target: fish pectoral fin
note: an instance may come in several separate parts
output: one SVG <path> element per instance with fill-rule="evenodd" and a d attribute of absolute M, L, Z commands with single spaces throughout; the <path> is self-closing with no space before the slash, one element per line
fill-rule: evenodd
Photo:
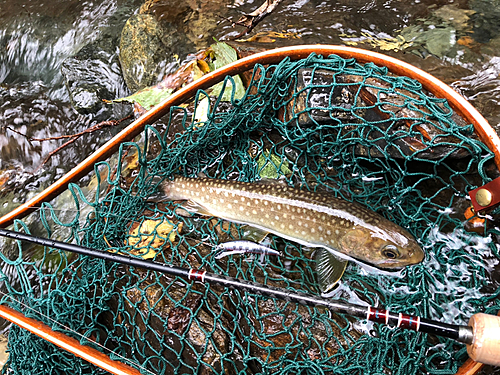
<path fill-rule="evenodd" d="M 318 277 L 318 282 L 320 289 L 323 294 L 329 293 L 335 287 L 345 271 L 348 261 L 335 256 L 332 252 L 324 248 L 319 248 L 316 252 L 316 270 Z"/>
<path fill-rule="evenodd" d="M 209 212 L 206 208 L 195 202 L 190 200 L 182 202 L 178 207 L 190 213 L 195 213 L 201 215 L 210 216 L 214 216 L 213 214 Z"/>
<path fill-rule="evenodd" d="M 151 203 L 158 203 L 165 202 L 165 195 L 163 192 L 159 191 L 158 191 L 154 193 L 146 199 L 146 202 Z"/>
<path fill-rule="evenodd" d="M 242 225 L 241 228 L 243 232 L 242 239 L 258 243 L 262 243 L 267 236 L 270 232 L 263 229 L 257 228 L 250 225 Z"/>

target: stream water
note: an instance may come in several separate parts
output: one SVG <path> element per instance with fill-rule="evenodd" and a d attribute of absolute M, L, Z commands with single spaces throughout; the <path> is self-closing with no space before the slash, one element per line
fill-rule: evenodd
<path fill-rule="evenodd" d="M 76 108 L 74 86 L 81 82 L 90 85 L 96 83 L 86 76 L 85 69 L 97 77 L 107 99 L 120 98 L 131 93 L 123 77 L 119 56 L 121 31 L 128 18 L 138 13 L 141 6 L 147 6 L 151 14 L 182 36 L 173 38 L 170 53 L 161 63 L 160 75 L 176 68 L 174 55 L 181 61 L 189 54 L 207 47 L 216 39 L 228 41 L 235 38 L 243 29 L 232 24 L 243 14 L 250 13 L 260 5 L 259 1 L 224 0 L 220 2 L 182 1 L 147 1 L 145 5 L 139 0 L 101 0 L 91 1 L 61 0 L 0 0 L 0 216 L 10 211 L 55 181 L 120 130 L 126 123 L 87 135 L 43 163 L 48 154 L 62 144 L 62 140 L 46 142 L 28 141 L 26 137 L 45 138 L 77 133 L 100 121 L 122 118 L 132 111 L 129 105 L 99 106 L 86 110 Z M 248 35 L 241 36 L 234 45 L 263 49 L 302 44 L 344 44 L 381 52 L 408 62 L 432 74 L 450 85 L 467 98 L 477 108 L 496 130 L 500 132 L 500 3 L 494 0 L 431 1 L 427 0 L 403 1 L 399 0 L 339 0 L 334 2 L 317 0 L 284 1 Z M 90 181 L 89 176 L 79 183 L 86 187 Z M 64 196 L 56 206 L 64 209 Z"/>

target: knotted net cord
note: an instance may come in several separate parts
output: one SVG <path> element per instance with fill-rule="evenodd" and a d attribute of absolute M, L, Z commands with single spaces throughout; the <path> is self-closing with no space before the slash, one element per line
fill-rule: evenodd
<path fill-rule="evenodd" d="M 481 234 L 466 232 L 462 213 L 469 203 L 466 192 L 491 180 L 493 153 L 473 135 L 473 125 L 460 123 L 446 101 L 429 95 L 416 80 L 392 75 L 385 68 L 332 55 L 326 58 L 313 54 L 305 59 L 255 67 L 245 97 L 227 102 L 212 97 L 206 120 L 193 119 L 207 93 L 200 90 L 193 106 L 171 108 L 166 128 L 148 126 L 138 141 L 123 144 L 115 158 L 95 165 L 96 187 L 92 195 L 72 183 L 68 190 L 78 214 L 65 215 L 47 203 L 39 214 L 38 235 L 71 241 L 93 248 L 136 256 L 153 255 L 155 260 L 319 295 L 312 250 L 277 236 L 269 236 L 270 246 L 280 250 L 284 256 L 261 259 L 236 255 L 216 260 L 211 245 L 239 238 L 245 228 L 213 217 L 185 215 L 178 202 L 155 199 L 160 181 L 175 175 L 198 176 L 254 182 L 272 177 L 292 186 L 325 192 L 363 204 L 412 232 L 427 253 L 423 263 L 404 269 L 400 274 L 377 273 L 350 262 L 334 297 L 463 325 L 474 312 L 497 313 L 500 287 L 494 276 L 500 255 L 494 241 L 497 231 L 493 228 Z M 157 374 L 261 373 L 310 374 L 344 373 L 453 374 L 467 357 L 464 346 L 447 339 L 377 326 L 316 308 L 310 308 L 211 285 L 192 284 L 183 280 L 21 243 L 12 253 L 2 254 L 2 290 L 57 321 Z M 99 369 L 14 326 L 9 331 L 9 371 L 16 373 L 101 373 Z M 58 330 L 62 329 L 29 310 L 25 312 Z M 155 223 L 151 229 L 133 232 L 149 221 Z M 14 228 L 29 231 L 27 224 L 17 221 Z M 166 222 L 171 228 L 167 234 L 159 230 Z M 4 296 L 2 302 L 21 309 Z"/>

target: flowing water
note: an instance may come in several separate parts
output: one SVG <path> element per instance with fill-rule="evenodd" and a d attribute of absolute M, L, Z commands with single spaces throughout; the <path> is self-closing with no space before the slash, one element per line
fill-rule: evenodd
<path fill-rule="evenodd" d="M 21 133 L 36 139 L 77 133 L 103 120 L 122 118 L 131 111 L 128 105 L 108 107 L 102 105 L 87 111 L 77 111 L 70 93 L 72 83 L 71 76 L 86 75 L 77 67 L 86 66 L 97 76 L 110 99 L 122 97 L 130 93 L 123 78 L 119 58 L 120 33 L 127 19 L 138 12 L 142 4 L 141 0 L 52 1 L 0 0 L 0 215 L 7 213 L 57 179 L 115 134 L 123 126 L 95 132 L 86 136 L 52 157 L 46 164 L 41 165 L 48 154 L 62 144 L 61 140 L 46 142 L 29 141 Z M 245 13 L 250 13 L 261 4 L 257 1 L 225 1 L 217 2 L 147 1 L 152 14 L 183 34 L 182 42 L 171 45 L 171 55 L 178 55 L 180 60 L 212 43 L 214 38 L 221 40 L 239 39 L 234 45 L 263 49 L 302 44 L 344 44 L 381 52 L 408 62 L 434 75 L 450 85 L 471 101 L 496 130 L 500 130 L 500 2 L 492 0 L 431 1 L 427 0 L 404 1 L 398 0 L 340 0 L 335 2 L 316 0 L 284 1 L 248 35 L 238 36 L 244 28 L 231 23 Z M 440 232 L 432 234 L 454 247 L 462 234 L 444 238 Z M 467 294 L 480 291 L 463 291 L 464 306 L 460 306 L 462 314 L 468 312 Z M 162 73 L 174 68 L 171 58 L 164 60 Z M 443 285 L 436 293 L 449 293 L 451 285 Z M 457 275 L 461 270 L 449 268 L 446 272 Z M 447 310 L 453 320 L 456 305 Z M 87 187 L 90 180 L 86 178 L 80 184 Z M 58 207 L 64 207 L 62 200 Z"/>
<path fill-rule="evenodd" d="M 129 93 L 122 77 L 118 55 L 121 29 L 129 17 L 139 12 L 140 0 L 85 1 L 23 1 L 2 0 L 0 4 L 0 175 L 1 198 L 0 214 L 5 214 L 61 176 L 117 132 L 119 128 L 113 128 L 89 134 L 58 153 L 43 164 L 49 153 L 62 144 L 62 140 L 42 142 L 28 141 L 27 137 L 44 138 L 77 133 L 100 121 L 123 118 L 130 109 L 127 105 L 101 108 L 77 112 L 72 104 L 69 90 L 74 80 L 70 77 L 84 74 L 79 64 L 98 77 L 109 99 L 122 97 Z M 496 2 L 480 1 L 345 1 L 329 2 L 312 0 L 308 1 L 284 1 L 249 34 L 240 36 L 238 46 L 265 49 L 296 44 L 346 44 L 389 54 L 418 66 L 448 83 L 469 99 L 495 128 L 500 122 L 498 79 L 500 71 L 500 56 L 496 56 L 500 42 L 495 15 L 500 9 Z M 187 54 L 206 47 L 215 39 L 232 40 L 245 29 L 231 23 L 243 14 L 252 12 L 260 4 L 256 2 L 226 1 L 217 4 L 210 2 L 196 6 L 187 2 L 148 1 L 150 13 L 183 34 L 182 42 L 171 46 L 171 52 L 182 60 Z M 82 76 L 80 84 L 89 83 Z"/>

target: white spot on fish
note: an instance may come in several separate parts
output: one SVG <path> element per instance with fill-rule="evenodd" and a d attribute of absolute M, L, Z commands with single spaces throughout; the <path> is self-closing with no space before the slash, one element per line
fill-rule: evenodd
<path fill-rule="evenodd" d="M 335 232 L 336 235 L 340 235 L 338 234 L 340 233 L 338 229 L 336 229 Z"/>
<path fill-rule="evenodd" d="M 313 228 L 311 228 L 311 233 L 315 233 L 315 229 Z"/>
<path fill-rule="evenodd" d="M 327 230 L 327 235 L 331 235 L 333 233 L 329 230 Z"/>
<path fill-rule="evenodd" d="M 232 204 L 228 204 L 227 207 L 228 209 L 232 209 Z"/>
<path fill-rule="evenodd" d="M 239 209 L 240 211 L 244 211 L 245 207 L 244 209 L 244 206 L 240 206 Z"/>

